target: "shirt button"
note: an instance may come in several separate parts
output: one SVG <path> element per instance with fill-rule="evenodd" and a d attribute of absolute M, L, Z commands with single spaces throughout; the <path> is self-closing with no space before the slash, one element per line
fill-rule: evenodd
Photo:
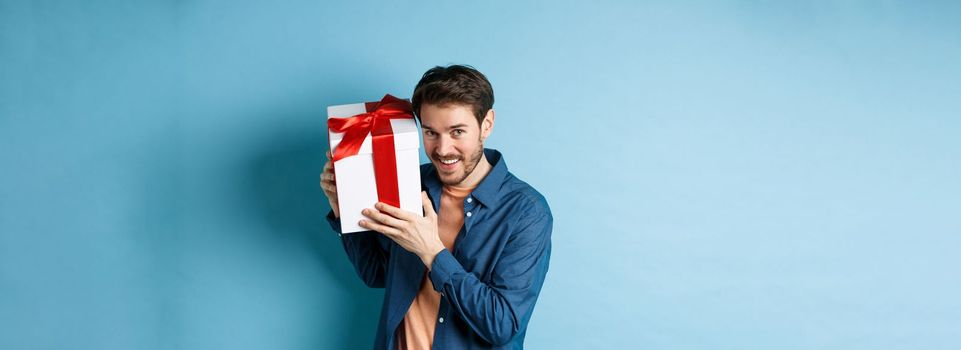
<path fill-rule="evenodd" d="M 467 217 L 471 217 L 472 215 L 472 213 L 468 211 L 466 214 Z"/>
<path fill-rule="evenodd" d="M 468 197 L 467 200 L 468 203 L 471 203 L 472 202 L 472 198 Z"/>
<path fill-rule="evenodd" d="M 440 317 L 439 320 L 440 323 L 444 323 L 444 318 L 442 317 Z"/>

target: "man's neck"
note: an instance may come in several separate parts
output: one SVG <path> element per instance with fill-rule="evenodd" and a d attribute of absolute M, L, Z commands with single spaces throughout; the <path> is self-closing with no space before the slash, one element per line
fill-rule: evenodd
<path fill-rule="evenodd" d="M 479 184 L 486 176 L 490 171 L 492 169 L 492 165 L 488 161 L 485 154 L 482 150 L 482 156 L 480 160 L 476 166 L 473 170 L 468 176 L 465 180 L 458 184 L 452 186 L 452 187 L 463 188 L 476 188 Z"/>

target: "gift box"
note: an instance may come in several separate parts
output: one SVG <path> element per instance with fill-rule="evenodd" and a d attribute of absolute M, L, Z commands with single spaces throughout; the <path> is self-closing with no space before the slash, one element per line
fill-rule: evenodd
<path fill-rule="evenodd" d="M 414 119 L 409 102 L 387 94 L 381 101 L 343 105 L 329 106 L 327 110 L 329 138 L 337 189 L 342 233 L 367 231 L 358 225 L 359 220 L 368 219 L 360 212 L 365 208 L 374 208 L 374 204 L 380 201 L 422 216 L 421 186 L 419 164 L 419 130 Z"/>

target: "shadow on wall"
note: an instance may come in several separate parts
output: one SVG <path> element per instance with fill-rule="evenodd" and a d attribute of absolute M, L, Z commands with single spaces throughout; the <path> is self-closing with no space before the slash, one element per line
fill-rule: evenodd
<path fill-rule="evenodd" d="M 327 114 L 323 109 L 310 115 L 275 117 L 265 117 L 264 120 L 277 120 L 285 125 L 272 125 L 275 131 L 265 137 L 264 147 L 249 160 L 249 177 L 245 190 L 253 201 L 271 235 L 286 235 L 286 237 L 270 237 L 270 239 L 292 240 L 310 247 L 320 266 L 332 280 L 326 283 L 335 283 L 345 298 L 332 304 L 341 305 L 336 314 L 323 310 L 317 310 L 312 316 L 316 321 L 316 326 L 307 326 L 326 336 L 309 345 L 314 348 L 368 348 L 372 347 L 384 291 L 366 287 L 358 277 L 348 259 L 339 237 L 330 227 L 325 218 L 330 208 L 326 198 L 319 184 L 319 176 L 324 165 L 327 142 L 326 129 L 322 123 Z M 332 323 L 338 326 L 333 329 L 323 327 Z M 335 344 L 325 343 L 332 338 L 337 339 Z M 330 336 L 329 332 L 339 332 L 339 336 Z M 324 294 L 316 298 L 326 298 Z"/>

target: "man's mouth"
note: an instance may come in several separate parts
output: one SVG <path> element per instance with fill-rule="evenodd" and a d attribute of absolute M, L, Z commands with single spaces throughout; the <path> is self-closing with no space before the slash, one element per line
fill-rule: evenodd
<path fill-rule="evenodd" d="M 438 158 L 439 161 L 442 169 L 445 170 L 453 170 L 457 165 L 460 161 L 460 158 L 452 158 L 450 159 Z"/>

